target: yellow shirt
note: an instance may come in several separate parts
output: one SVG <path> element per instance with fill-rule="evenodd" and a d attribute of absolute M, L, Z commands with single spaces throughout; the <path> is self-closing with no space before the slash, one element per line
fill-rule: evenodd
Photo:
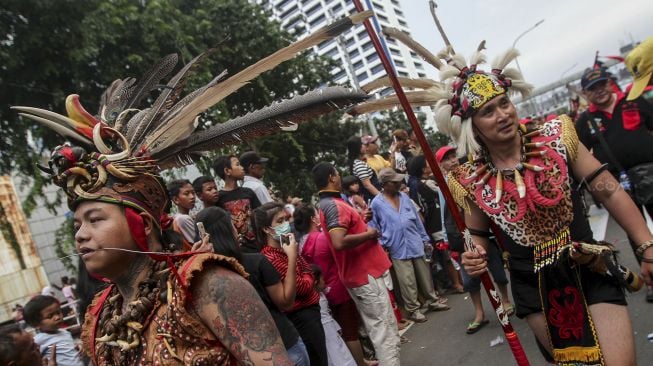
<path fill-rule="evenodd" d="M 366 161 L 369 166 L 378 174 L 381 169 L 391 167 L 391 166 L 390 162 L 386 160 L 380 155 L 377 154 L 372 157 L 366 157 Z"/>

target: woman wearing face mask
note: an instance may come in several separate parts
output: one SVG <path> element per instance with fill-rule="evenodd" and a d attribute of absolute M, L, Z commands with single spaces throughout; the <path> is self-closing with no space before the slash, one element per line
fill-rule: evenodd
<path fill-rule="evenodd" d="M 301 205 L 294 211 L 294 221 L 297 232 L 301 235 L 300 244 L 300 253 L 306 261 L 319 266 L 323 274 L 323 278 L 328 289 L 325 293 L 333 317 L 341 328 L 341 334 L 358 365 L 364 364 L 362 347 L 359 338 L 358 330 L 360 323 L 359 315 L 356 306 L 339 277 L 336 263 L 331 250 L 328 234 L 320 230 L 319 214 L 312 205 Z"/>
<path fill-rule="evenodd" d="M 296 293 L 295 300 L 287 315 L 298 331 L 308 350 L 311 365 L 321 365 L 326 366 L 328 363 L 324 331 L 322 326 L 319 303 L 319 293 L 313 288 L 314 276 L 309 264 L 298 253 L 298 245 L 291 231 L 290 224 L 287 219 L 281 203 L 269 202 L 254 210 L 253 217 L 253 224 L 259 244 L 264 245 L 261 252 L 272 264 L 280 274 L 282 281 L 287 277 L 292 276 L 296 277 Z"/>

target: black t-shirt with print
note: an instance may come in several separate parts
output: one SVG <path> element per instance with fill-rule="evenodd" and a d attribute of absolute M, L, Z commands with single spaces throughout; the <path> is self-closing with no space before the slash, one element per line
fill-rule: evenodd
<path fill-rule="evenodd" d="M 586 111 L 581 115 L 576 123 L 576 129 L 581 142 L 586 146 L 601 163 L 607 163 L 612 174 L 617 178 L 619 173 L 602 146 L 591 123 L 590 118 L 594 119 L 598 128 L 603 134 L 605 140 L 616 159 L 626 170 L 643 163 L 653 162 L 653 135 L 649 132 L 653 130 L 653 107 L 644 99 L 640 97 L 632 101 L 628 101 L 620 94 L 620 99 L 617 103 L 612 115 L 599 111 Z"/>
<path fill-rule="evenodd" d="M 254 191 L 248 188 L 240 187 L 230 191 L 219 190 L 219 198 L 216 205 L 224 209 L 230 213 L 234 225 L 239 235 L 239 239 L 242 244 L 255 242 L 255 235 L 250 222 L 251 212 L 261 205 Z"/>
<path fill-rule="evenodd" d="M 270 312 L 278 329 L 285 347 L 287 349 L 293 346 L 297 342 L 299 335 L 295 327 L 289 319 L 277 307 L 272 300 L 265 287 L 272 286 L 281 282 L 280 275 L 266 257 L 258 253 L 243 253 L 242 264 L 245 270 L 249 275 L 248 280 L 251 283 Z"/>

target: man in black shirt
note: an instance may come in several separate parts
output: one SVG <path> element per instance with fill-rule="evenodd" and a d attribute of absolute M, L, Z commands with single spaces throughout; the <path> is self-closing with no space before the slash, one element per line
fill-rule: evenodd
<path fill-rule="evenodd" d="M 238 187 L 238 181 L 243 179 L 245 174 L 244 169 L 240 164 L 239 159 L 234 155 L 220 156 L 214 161 L 213 168 L 218 176 L 225 181 L 225 185 L 223 189 L 219 191 L 219 198 L 216 205 L 224 209 L 230 213 L 233 224 L 237 231 L 243 252 L 259 252 L 258 247 L 256 244 L 255 235 L 250 223 L 251 211 L 261 205 L 257 197 L 255 192 L 248 188 Z"/>
<path fill-rule="evenodd" d="M 576 123 L 576 129 L 581 142 L 586 146 L 601 163 L 608 164 L 608 169 L 618 180 L 627 177 L 626 172 L 637 165 L 653 162 L 653 107 L 641 97 L 627 100 L 625 94 L 615 87 L 608 73 L 603 68 L 587 70 L 581 78 L 581 86 L 585 97 L 590 103 L 589 108 L 581 115 Z M 653 217 L 653 204 L 644 205 L 649 216 Z M 646 301 L 653 301 L 653 290 L 649 288 Z M 598 134 L 602 134 L 605 144 L 601 143 Z M 638 207 L 642 210 L 642 203 L 636 202 Z M 630 239 L 631 246 L 635 248 L 636 244 Z"/>
<path fill-rule="evenodd" d="M 640 97 L 628 102 L 624 94 L 614 86 L 609 74 L 603 69 L 587 69 L 581 80 L 581 87 L 586 98 L 590 103 L 589 108 L 581 115 L 576 123 L 577 132 L 581 142 L 589 149 L 600 162 L 608 164 L 608 169 L 618 180 L 622 172 L 617 168 L 619 167 L 626 171 L 636 165 L 653 162 L 653 136 L 651 132 L 653 128 L 653 107 Z M 605 149 L 598 137 L 599 132 L 603 136 L 612 155 Z M 653 205 L 647 208 L 649 214 L 653 213 Z"/>

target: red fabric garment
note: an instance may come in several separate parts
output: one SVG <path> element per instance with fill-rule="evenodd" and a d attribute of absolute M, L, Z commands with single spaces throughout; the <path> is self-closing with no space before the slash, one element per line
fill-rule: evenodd
<path fill-rule="evenodd" d="M 314 288 L 314 276 L 310 267 L 304 258 L 299 254 L 297 258 L 296 275 L 296 296 L 292 308 L 287 312 L 292 312 L 309 306 L 319 304 L 320 295 Z M 282 282 L 285 279 L 288 268 L 288 257 L 282 249 L 265 246 L 261 252 L 270 262 L 279 273 Z"/>
<path fill-rule="evenodd" d="M 338 275 L 338 269 L 334 258 L 330 248 L 330 244 L 329 240 L 324 232 L 317 231 L 308 234 L 302 250 L 302 254 L 307 262 L 315 264 L 321 268 L 323 277 L 326 285 L 329 290 L 325 295 L 329 303 L 333 305 L 339 305 L 349 300 L 350 296 Z"/>
<path fill-rule="evenodd" d="M 376 239 L 367 241 L 351 249 L 338 250 L 334 249 L 329 235 L 327 235 L 332 253 L 335 259 L 338 268 L 339 276 L 344 285 L 349 288 L 355 288 L 368 284 L 368 274 L 377 279 L 390 268 L 392 264 Z M 346 234 L 360 234 L 368 230 L 367 224 L 357 211 L 341 199 L 338 192 L 320 191 L 320 226 L 326 230 L 345 230 Z"/>
<path fill-rule="evenodd" d="M 608 119 L 613 119 L 612 113 L 609 113 L 605 111 L 599 110 L 597 106 L 593 103 L 590 103 L 590 104 L 588 108 L 589 112 L 593 113 L 599 111 L 605 114 Z M 626 96 L 627 95 L 620 91 L 615 91 L 615 93 L 617 97 L 617 99 L 615 103 L 615 109 L 617 104 L 618 105 L 620 101 L 626 97 Z"/>

